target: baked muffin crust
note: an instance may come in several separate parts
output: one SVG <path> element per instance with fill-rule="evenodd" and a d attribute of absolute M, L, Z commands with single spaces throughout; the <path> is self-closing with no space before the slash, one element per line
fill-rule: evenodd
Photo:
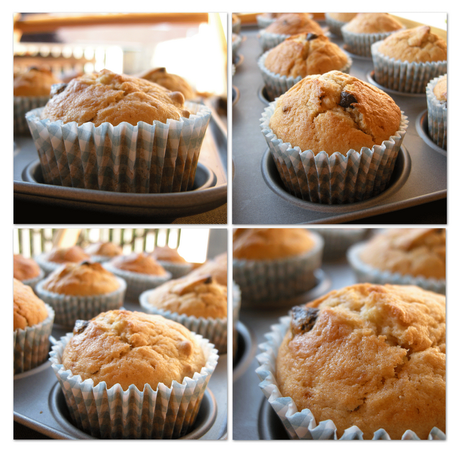
<path fill-rule="evenodd" d="M 43 68 L 31 67 L 24 71 L 21 71 L 15 74 L 14 79 L 14 96 L 49 96 L 52 85 L 60 83 L 61 81 L 53 75 L 53 73 L 47 69 Z"/>
<path fill-rule="evenodd" d="M 40 276 L 40 267 L 33 259 L 25 257 L 19 254 L 14 254 L 14 278 L 18 280 L 22 281 L 34 278 Z"/>
<path fill-rule="evenodd" d="M 325 34 L 318 23 L 310 18 L 308 13 L 286 13 L 288 14 L 283 14 L 277 17 L 275 21 L 266 28 L 265 31 L 270 33 L 290 35 L 294 35 L 302 33 L 314 33 L 318 35 Z"/>
<path fill-rule="evenodd" d="M 13 290 L 13 312 L 14 330 L 21 329 L 25 329 L 28 327 L 36 325 L 44 321 L 49 316 L 44 302 L 36 296 L 31 287 L 26 285 L 14 278 L 13 283 L 14 283 Z"/>
<path fill-rule="evenodd" d="M 179 92 L 172 92 L 158 85 L 143 79 L 126 75 L 119 75 L 105 69 L 97 73 L 87 74 L 73 79 L 63 90 L 53 96 L 42 111 L 41 118 L 53 121 L 61 120 L 66 123 L 75 121 L 79 125 L 89 122 L 93 123 L 96 127 L 106 122 L 115 126 L 123 122 L 135 125 L 141 121 L 151 125 L 155 120 L 165 123 L 169 119 L 177 120 L 181 117 L 188 118 L 190 113 L 184 109 L 184 96 Z"/>
<path fill-rule="evenodd" d="M 194 99 L 196 96 L 195 91 L 186 80 L 182 77 L 176 74 L 171 74 L 167 72 L 166 68 L 161 67 L 149 70 L 139 75 L 139 77 L 162 86 L 167 89 L 174 92 L 178 92 L 182 93 L 185 99 L 188 100 Z"/>
<path fill-rule="evenodd" d="M 342 22 L 348 22 L 352 20 L 352 19 L 356 17 L 357 13 L 327 13 L 328 16 L 333 19 Z"/>
<path fill-rule="evenodd" d="M 278 99 L 275 110 L 268 124 L 278 138 L 295 146 L 299 146 L 302 151 L 311 150 L 316 154 L 324 150 L 329 156 L 336 152 L 346 154 L 351 148 L 360 151 L 362 147 L 371 148 L 387 140 L 399 130 L 401 118 L 401 111 L 392 98 L 381 90 L 361 80 L 338 71 L 331 71 L 325 74 L 307 76 L 295 85 Z"/>
<path fill-rule="evenodd" d="M 387 13 L 358 13 L 346 26 L 347 31 L 355 33 L 364 33 L 368 34 L 390 32 L 402 29 L 403 27 L 401 23 Z"/>
<path fill-rule="evenodd" d="M 126 271 L 144 274 L 153 275 L 165 275 L 166 271 L 154 258 L 150 256 L 145 253 L 132 253 L 128 255 L 123 255 L 116 257 L 109 262 L 114 267 Z"/>
<path fill-rule="evenodd" d="M 156 247 L 150 255 L 152 257 L 157 260 L 161 261 L 165 261 L 173 263 L 187 263 L 187 261 L 178 253 L 177 249 L 170 248 L 168 245 L 163 247 Z"/>
<path fill-rule="evenodd" d="M 445 76 L 441 78 L 435 86 L 433 90 L 433 92 L 435 96 L 438 100 L 439 101 L 443 102 L 443 101 L 447 102 L 447 75 L 445 75 Z"/>
<path fill-rule="evenodd" d="M 317 422 L 332 419 L 338 430 L 338 438 L 349 426 L 356 425 L 364 432 L 364 439 L 371 439 L 376 430 L 383 427 L 392 439 L 400 439 L 406 430 L 411 429 L 422 439 L 426 439 L 433 426 L 445 431 L 445 297 L 413 286 L 403 286 L 359 284 L 335 291 L 292 312 L 291 328 L 287 333 L 279 350 L 276 362 L 276 378 L 282 395 L 292 397 L 299 411 L 306 408 L 311 410 Z"/>
<path fill-rule="evenodd" d="M 48 254 L 47 259 L 48 261 L 58 263 L 66 263 L 71 262 L 76 263 L 81 262 L 85 260 L 90 260 L 90 255 L 86 254 L 80 246 L 74 246 L 67 248 L 58 248 L 53 250 Z"/>
<path fill-rule="evenodd" d="M 219 285 L 227 286 L 228 274 L 228 257 L 226 252 L 217 256 L 213 259 L 206 261 L 205 263 L 188 274 L 190 277 L 195 276 L 203 276 L 210 275 Z"/>
<path fill-rule="evenodd" d="M 88 245 L 85 249 L 85 252 L 90 255 L 95 255 L 107 257 L 114 257 L 122 254 L 123 252 L 121 247 L 117 244 L 110 242 L 99 242 Z"/>

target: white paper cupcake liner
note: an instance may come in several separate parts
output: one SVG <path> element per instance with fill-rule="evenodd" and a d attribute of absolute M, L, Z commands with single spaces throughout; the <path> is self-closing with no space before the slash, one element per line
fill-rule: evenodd
<path fill-rule="evenodd" d="M 341 204 L 362 201 L 377 195 L 384 191 L 387 187 L 392 174 L 398 153 L 408 127 L 408 120 L 402 111 L 399 131 L 380 145 L 374 145 L 372 149 L 364 147 L 360 150 L 349 150 L 346 155 L 337 152 L 329 156 L 326 152 L 322 151 L 315 155 L 311 150 L 302 151 L 298 146 L 292 147 L 291 143 L 285 143 L 277 137 L 269 127 L 270 119 L 275 109 L 276 100 L 266 107 L 260 120 L 262 131 L 283 183 L 290 194 L 307 201 L 326 204 Z"/>
<path fill-rule="evenodd" d="M 51 334 L 55 314 L 52 307 L 45 303 L 46 308 L 49 316 L 41 323 L 33 326 L 15 330 L 13 335 L 14 355 L 14 374 L 18 374 L 34 368 L 45 362 L 47 359 L 49 351 L 49 337 Z"/>
<path fill-rule="evenodd" d="M 61 120 L 53 122 L 47 119 L 40 120 L 41 109 L 31 110 L 26 116 L 39 157 L 44 180 L 48 184 L 79 188 L 130 193 L 168 193 L 186 191 L 192 188 L 201 147 L 211 115 L 210 110 L 203 105 L 187 102 L 184 107 L 191 112 L 190 118 L 182 118 L 178 120 L 167 120 L 166 124 L 155 120 L 152 125 L 140 121 L 136 126 L 124 122 L 115 127 L 106 122 L 96 128 L 93 123 L 85 123 L 79 126 L 74 122 L 64 124 Z"/>
<path fill-rule="evenodd" d="M 349 22 L 347 22 L 339 21 L 333 18 L 327 13 L 325 13 L 325 21 L 329 31 L 331 33 L 338 37 L 342 38 L 342 33 L 341 28 Z"/>
<path fill-rule="evenodd" d="M 358 283 L 394 284 L 395 285 L 415 285 L 430 291 L 445 295 L 446 289 L 446 281 L 418 276 L 402 275 L 398 273 L 376 269 L 365 263 L 360 258 L 363 248 L 368 244 L 365 242 L 361 242 L 354 245 L 348 249 L 347 254 L 348 261 L 355 273 Z"/>
<path fill-rule="evenodd" d="M 129 300 L 137 302 L 139 301 L 139 297 L 143 292 L 157 287 L 171 279 L 171 273 L 167 271 L 165 275 L 150 275 L 127 271 L 119 269 L 111 265 L 110 262 L 102 263 L 103 267 L 112 273 L 126 281 L 127 286 L 125 298 Z"/>
<path fill-rule="evenodd" d="M 333 261 L 342 258 L 346 256 L 346 252 L 350 246 L 362 240 L 366 234 L 366 230 L 363 228 L 321 228 L 319 229 L 313 228 L 309 231 L 315 231 L 323 237 L 324 241 L 323 260 L 326 261 Z"/>
<path fill-rule="evenodd" d="M 233 34 L 232 37 L 232 62 L 234 63 L 238 54 L 238 52 L 240 48 L 242 43 L 242 37 L 236 34 Z M 233 39 L 234 37 L 234 41 Z"/>
<path fill-rule="evenodd" d="M 268 18 L 262 15 L 257 15 L 256 18 L 257 24 L 259 29 L 263 29 L 267 27 L 277 20 L 275 19 L 277 18 Z"/>
<path fill-rule="evenodd" d="M 45 277 L 45 273 L 43 269 L 41 268 L 40 267 L 40 272 L 38 276 L 36 277 L 24 280 L 22 280 L 22 283 L 29 286 L 35 291 L 35 288 L 38 283 Z"/>
<path fill-rule="evenodd" d="M 265 300 L 269 301 L 285 299 L 298 295 L 311 289 L 316 285 L 315 271 L 321 267 L 323 247 L 324 242 L 321 236 L 315 233 L 311 233 L 315 240 L 315 244 L 313 248 L 304 254 L 275 260 L 247 260 L 233 259 L 233 279 L 240 289 L 244 306 L 249 307 L 252 302 L 257 303 Z"/>
<path fill-rule="evenodd" d="M 383 41 L 379 41 L 371 45 L 372 56 L 374 67 L 374 77 L 377 83 L 385 87 L 399 92 L 419 94 L 426 92 L 426 87 L 430 80 L 447 72 L 447 61 L 429 62 L 424 63 L 410 62 L 405 62 L 391 58 L 383 54 L 378 50 Z"/>
<path fill-rule="evenodd" d="M 268 50 L 258 59 L 258 65 L 262 75 L 267 93 L 271 100 L 273 100 L 286 92 L 302 79 L 302 77 L 282 76 L 269 70 L 265 66 L 265 61 L 268 54 Z M 347 63 L 344 67 L 337 69 L 344 73 L 349 73 L 352 64 L 352 60 L 349 56 Z"/>
<path fill-rule="evenodd" d="M 286 39 L 292 35 L 283 34 L 271 33 L 265 30 L 261 30 L 258 35 L 260 44 L 264 53 L 269 50 L 275 47 Z"/>
<path fill-rule="evenodd" d="M 310 409 L 304 409 L 299 412 L 292 398 L 281 395 L 275 376 L 276 360 L 279 348 L 290 325 L 290 316 L 280 318 L 280 324 L 272 325 L 270 333 L 265 335 L 267 341 L 258 346 L 263 352 L 256 356 L 260 366 L 255 370 L 260 380 L 259 386 L 273 409 L 277 414 L 291 439 L 316 440 L 337 440 L 337 429 L 332 420 L 316 421 Z M 363 432 L 356 426 L 346 429 L 340 440 L 363 440 Z M 429 440 L 445 440 L 446 436 L 442 431 L 435 427 L 430 431 Z M 379 429 L 374 434 L 373 440 L 391 440 L 385 429 Z M 400 440 L 420 440 L 412 430 L 407 430 Z"/>
<path fill-rule="evenodd" d="M 89 320 L 101 313 L 111 310 L 119 309 L 123 304 L 125 294 L 127 285 L 123 279 L 117 277 L 120 286 L 116 291 L 106 294 L 91 296 L 77 296 L 54 293 L 43 288 L 45 279 L 38 283 L 36 290 L 38 297 L 51 306 L 55 312 L 55 323 L 64 326 L 74 326 L 76 320 Z"/>
<path fill-rule="evenodd" d="M 184 276 L 188 274 L 192 270 L 193 266 L 191 263 L 175 263 L 167 261 L 157 260 L 158 263 L 167 271 L 171 274 L 173 280 Z"/>
<path fill-rule="evenodd" d="M 149 302 L 149 298 L 152 292 L 151 290 L 142 293 L 139 297 L 140 305 L 149 313 L 159 315 L 179 323 L 185 326 L 191 331 L 196 333 L 209 340 L 218 349 L 219 353 L 224 354 L 227 352 L 227 318 L 218 318 L 218 319 L 198 317 L 175 313 L 169 310 L 165 310 L 154 307 Z"/>
<path fill-rule="evenodd" d="M 239 34 L 241 30 L 241 19 L 237 17 L 236 18 L 235 22 L 233 22 L 233 16 L 232 18 L 232 33 Z"/>
<path fill-rule="evenodd" d="M 33 257 L 33 258 L 45 274 L 44 277 L 48 276 L 51 273 L 58 268 L 64 265 L 64 263 L 60 263 L 54 262 L 48 260 L 49 253 L 45 252 L 42 253 Z"/>
<path fill-rule="evenodd" d="M 366 57 L 371 57 L 371 48 L 372 44 L 378 41 L 382 41 L 393 33 L 396 31 L 387 32 L 377 33 L 355 33 L 347 30 L 348 23 L 341 28 L 342 35 L 345 45 L 345 50 L 353 54 Z M 401 31 L 402 29 L 396 30 L 397 31 Z"/>
<path fill-rule="evenodd" d="M 106 439 L 163 439 L 180 438 L 189 431 L 196 419 L 202 399 L 210 378 L 216 367 L 218 358 L 217 352 L 209 341 L 197 336 L 198 341 L 205 355 L 206 365 L 191 378 L 185 377 L 182 383 L 174 381 L 169 388 L 160 383 L 156 390 L 146 383 L 142 392 L 133 384 L 125 392 L 118 383 L 108 390 L 106 383 L 102 382 L 95 386 L 92 379 L 85 380 L 65 369 L 62 364 L 62 356 L 65 346 L 74 334 L 70 333 L 51 349 L 50 357 L 51 365 L 61 386 L 72 421 L 80 429 L 94 437 Z"/>
<path fill-rule="evenodd" d="M 426 87 L 428 114 L 428 130 L 430 137 L 435 144 L 447 151 L 447 103 L 439 101 L 433 93 L 433 89 L 438 82 L 444 75 L 442 75 L 430 81 Z"/>
<path fill-rule="evenodd" d="M 26 135 L 30 136 L 30 132 L 29 127 L 26 120 L 26 113 L 33 109 L 36 109 L 45 106 L 49 99 L 49 96 L 37 96 L 33 97 L 21 96 L 14 96 L 14 133 L 20 135 Z"/>

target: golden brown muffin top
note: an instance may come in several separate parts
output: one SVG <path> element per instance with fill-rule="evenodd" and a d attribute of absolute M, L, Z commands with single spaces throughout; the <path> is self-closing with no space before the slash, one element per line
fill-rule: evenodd
<path fill-rule="evenodd" d="M 355 425 L 364 432 L 364 439 L 371 439 L 374 432 L 381 428 L 385 429 L 392 439 L 400 439 L 406 430 L 411 429 L 422 439 L 426 439 L 433 426 L 445 431 L 445 297 L 414 286 L 403 286 L 360 284 L 334 291 L 302 307 L 292 309 L 291 325 L 279 350 L 276 362 L 276 378 L 282 395 L 292 397 L 299 411 L 306 408 L 311 410 L 317 422 L 330 419 L 336 424 L 339 438 L 345 429 Z"/>
<path fill-rule="evenodd" d="M 54 249 L 48 253 L 47 258 L 48 261 L 58 263 L 66 263 L 71 262 L 76 263 L 81 262 L 85 260 L 89 260 L 90 256 L 84 252 L 80 246 L 76 245 L 68 248 L 60 248 Z"/>
<path fill-rule="evenodd" d="M 169 119 L 177 120 L 181 117 L 189 118 L 189 112 L 184 109 L 184 96 L 178 92 L 172 92 L 152 82 L 132 76 L 116 74 L 106 69 L 97 73 L 87 74 L 73 79 L 64 89 L 53 96 L 48 102 L 41 114 L 41 118 L 53 121 L 61 120 L 65 123 L 76 122 L 80 125 L 89 122 L 93 123 L 96 127 L 106 122 L 115 126 L 123 122 L 135 125 L 141 121 L 151 125 L 155 120 L 165 123 Z"/>
<path fill-rule="evenodd" d="M 251 229 L 237 228 L 233 234 L 233 257 L 237 259 L 252 260 L 269 260 L 280 259 L 303 254 L 313 248 L 315 244 L 315 240 L 311 233 L 305 229 L 299 228 L 257 228 Z"/>
<path fill-rule="evenodd" d="M 365 33 L 369 34 L 390 32 L 402 29 L 403 25 L 397 20 L 387 13 L 358 13 L 346 26 L 346 30 L 355 33 Z"/>
<path fill-rule="evenodd" d="M 36 296 L 31 287 L 14 278 L 13 297 L 14 330 L 27 328 L 38 324 L 44 321 L 49 316 L 44 302 Z"/>
<path fill-rule="evenodd" d="M 433 90 L 433 92 L 436 98 L 440 101 L 446 101 L 447 103 L 447 75 L 446 75 L 440 79 L 435 86 Z"/>
<path fill-rule="evenodd" d="M 263 13 L 259 15 L 259 16 L 266 19 L 275 19 L 284 14 L 286 13 Z"/>
<path fill-rule="evenodd" d="M 132 253 L 127 255 L 123 255 L 116 257 L 109 262 L 114 267 L 126 271 L 144 274 L 161 276 L 167 273 L 165 269 L 152 257 L 143 252 L 141 253 Z"/>
<path fill-rule="evenodd" d="M 337 45 L 333 43 L 324 35 L 318 35 L 311 33 L 304 33 L 290 37 L 269 51 L 265 60 L 265 67 L 274 73 L 282 76 L 303 77 L 313 74 L 321 74 L 335 69 L 340 70 L 348 63 L 348 57 Z"/>
<path fill-rule="evenodd" d="M 200 276 L 194 275 L 189 275 L 184 277 L 167 282 L 153 290 L 149 295 L 148 302 L 154 307 L 175 313 L 191 316 L 216 319 L 227 317 L 227 287 L 219 284 L 209 275 Z"/>
<path fill-rule="evenodd" d="M 168 73 L 164 67 L 149 70 L 139 75 L 139 77 L 162 86 L 167 89 L 174 92 L 178 92 L 182 93 L 185 99 L 188 100 L 196 98 L 196 94 L 194 89 L 190 85 L 184 78 L 178 75 Z"/>
<path fill-rule="evenodd" d="M 30 67 L 26 70 L 15 73 L 14 78 L 14 96 L 49 96 L 53 84 L 57 84 L 61 82 L 59 79 L 54 76 L 52 72 L 45 68 Z"/>
<path fill-rule="evenodd" d="M 338 71 L 331 71 L 321 75 L 306 76 L 278 99 L 275 110 L 268 124 L 278 138 L 295 146 L 299 146 L 302 151 L 311 150 L 316 154 L 323 150 L 329 155 L 338 152 L 345 154 L 351 149 L 360 151 L 362 147 L 372 147 L 386 141 L 400 129 L 401 111 L 390 96 L 381 90 L 357 78 Z"/>
<path fill-rule="evenodd" d="M 361 260 L 374 268 L 384 271 L 389 271 L 403 275 L 421 276 L 426 278 L 445 279 L 446 275 L 446 266 L 445 262 L 446 250 L 446 236 L 445 229 L 421 228 L 407 228 L 393 229 L 386 230 L 370 239 L 360 254 Z"/>
<path fill-rule="evenodd" d="M 38 264 L 31 258 L 25 257 L 19 254 L 14 254 L 14 278 L 21 281 L 28 280 L 40 276 L 40 268 Z"/>
<path fill-rule="evenodd" d="M 178 253 L 177 249 L 171 248 L 168 245 L 163 247 L 156 247 L 150 255 L 152 257 L 157 260 L 161 261 L 165 261 L 173 263 L 187 263 L 187 261 Z"/>
<path fill-rule="evenodd" d="M 349 22 L 357 16 L 357 13 L 327 13 L 327 16 L 335 20 L 342 22 Z"/>
<path fill-rule="evenodd" d="M 241 20 L 240 19 L 238 16 L 239 15 L 234 14 L 232 14 L 232 23 L 236 23 Z"/>
<path fill-rule="evenodd" d="M 54 293 L 79 296 L 93 296 L 112 293 L 120 287 L 120 283 L 114 275 L 108 271 L 99 263 L 91 263 L 86 261 L 81 263 L 69 263 L 65 264 L 54 271 L 46 278 L 43 284 L 43 289 Z"/>
<path fill-rule="evenodd" d="M 422 63 L 426 62 L 447 61 L 447 42 L 431 32 L 430 26 L 420 26 L 415 28 L 399 31 L 387 37 L 381 44 L 378 50 L 383 54 L 391 58 L 402 61 Z"/>
<path fill-rule="evenodd" d="M 162 317 L 143 313 L 119 310 L 102 313 L 89 321 L 77 323 L 74 329 L 74 335 L 64 349 L 62 360 L 63 367 L 84 379 L 92 379 L 95 385 L 105 381 L 108 389 L 119 383 L 125 391 L 133 384 L 142 391 L 147 383 L 155 390 L 160 382 L 170 388 L 173 380 L 181 383 L 186 376 L 192 378 L 195 372 L 200 372 L 206 361 L 204 354 L 199 344 L 189 330 L 180 324 Z"/>
<path fill-rule="evenodd" d="M 120 255 L 123 253 L 122 249 L 119 245 L 112 242 L 97 242 L 92 244 L 91 244 L 85 248 L 85 252 L 90 255 L 95 255 L 108 257 L 112 257 Z"/>
<path fill-rule="evenodd" d="M 319 24 L 310 18 L 308 13 L 289 13 L 287 14 L 283 14 L 276 18 L 277 19 L 264 30 L 268 33 L 292 35 L 303 33 L 314 33 L 319 35 L 324 33 Z"/>
<path fill-rule="evenodd" d="M 202 276 L 211 275 L 214 280 L 221 285 L 227 286 L 228 264 L 228 258 L 226 252 L 217 256 L 213 259 L 207 261 L 199 267 L 195 269 L 190 273 L 188 274 L 190 277 L 195 276 Z"/>

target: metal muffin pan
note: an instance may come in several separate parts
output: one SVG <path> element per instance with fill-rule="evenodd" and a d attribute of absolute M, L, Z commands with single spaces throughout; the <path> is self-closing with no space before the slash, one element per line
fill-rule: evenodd
<path fill-rule="evenodd" d="M 180 193 L 144 194 L 132 194 L 65 187 L 44 184 L 40 177 L 40 169 L 36 167 L 38 156 L 31 136 L 14 136 L 14 196 L 16 201 L 34 202 L 48 206 L 70 208 L 81 211 L 81 222 L 92 224 L 92 212 L 122 215 L 127 216 L 122 220 L 129 223 L 129 216 L 136 216 L 149 217 L 149 222 L 159 223 L 172 221 L 179 217 L 204 213 L 227 203 L 227 136 L 220 124 L 220 119 L 212 116 L 201 150 L 194 190 Z M 36 218 L 31 215 L 30 223 L 35 223 Z M 51 219 L 47 219 L 48 223 L 59 223 Z"/>
<path fill-rule="evenodd" d="M 447 153 L 441 153 L 436 149 L 423 128 L 419 126 L 419 118 L 427 108 L 425 95 L 404 94 L 383 88 L 393 99 L 409 119 L 409 126 L 403 142 L 403 156 L 404 172 L 405 181 L 400 180 L 396 191 L 394 185 L 389 187 L 381 196 L 374 197 L 365 203 L 356 203 L 344 209 L 343 205 L 323 206 L 308 206 L 300 199 L 293 200 L 282 184 L 275 184 L 268 171 L 270 164 L 266 162 L 267 145 L 260 129 L 260 119 L 268 101 L 264 84 L 257 62 L 262 52 L 257 36 L 258 31 L 256 27 L 243 27 L 242 32 L 247 38 L 245 45 L 241 51 L 245 58 L 244 64 L 234 76 L 231 83 L 241 91 L 238 105 L 233 107 L 232 136 L 233 157 L 236 169 L 236 174 L 233 186 L 233 224 L 330 224 L 354 221 L 381 214 L 386 214 L 440 200 L 447 199 Z M 349 53 L 353 60 L 350 74 L 366 82 L 376 84 L 372 75 L 373 66 L 372 59 L 355 56 Z M 343 40 L 331 35 L 331 40 L 343 48 Z M 426 223 L 430 223 L 430 211 L 426 211 Z M 265 173 L 255 168 L 267 169 Z"/>
<path fill-rule="evenodd" d="M 71 420 L 63 395 L 52 367 L 48 361 L 38 367 L 14 377 L 14 420 L 19 423 L 43 435 L 56 439 L 96 439 L 76 427 Z M 181 439 L 219 440 L 227 436 L 227 410 L 228 406 L 227 377 L 227 354 L 221 354 L 216 368 L 210 380 L 193 429 Z M 57 325 L 53 327 L 51 343 L 56 342 L 70 330 Z M 141 306 L 133 302 L 125 302 L 123 308 L 135 311 L 143 311 Z"/>

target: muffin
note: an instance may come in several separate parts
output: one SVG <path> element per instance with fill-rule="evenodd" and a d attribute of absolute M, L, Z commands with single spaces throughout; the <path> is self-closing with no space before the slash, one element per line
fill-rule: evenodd
<path fill-rule="evenodd" d="M 205 276 L 186 276 L 179 279 L 171 280 L 152 290 L 147 291 L 141 294 L 140 299 L 141 306 L 149 313 L 157 314 L 182 324 L 192 331 L 210 340 L 222 354 L 227 352 L 227 287 L 219 284 L 209 275 Z"/>
<path fill-rule="evenodd" d="M 444 294 L 445 290 L 446 266 L 445 260 L 446 254 L 446 234 L 445 229 L 426 228 L 391 228 L 378 233 L 368 241 L 356 244 L 348 250 L 348 259 L 355 272 L 359 282 L 403 284 L 410 284 L 420 286 L 425 289 Z"/>
<path fill-rule="evenodd" d="M 314 74 L 322 74 L 334 70 L 348 73 L 352 63 L 351 59 L 337 45 L 333 43 L 325 36 L 312 33 L 305 33 L 291 36 L 261 56 L 258 62 L 269 98 L 273 100 L 287 91 L 304 77 Z"/>
<path fill-rule="evenodd" d="M 262 14 L 258 14 L 256 17 L 257 22 L 259 29 L 263 29 L 267 27 L 273 23 L 280 15 L 285 14 L 283 13 L 264 13 Z"/>
<path fill-rule="evenodd" d="M 268 301 L 281 301 L 296 296 L 313 288 L 316 284 L 315 272 L 321 265 L 323 242 L 322 238 L 317 234 L 302 228 L 261 228 L 249 229 L 237 228 L 233 234 L 233 277 L 241 292 L 243 306 L 255 305 Z"/>
<path fill-rule="evenodd" d="M 243 41 L 241 36 L 233 33 L 232 36 L 232 64 L 236 64 L 239 58 L 238 52 L 241 46 L 242 42 Z"/>
<path fill-rule="evenodd" d="M 34 288 L 37 283 L 44 277 L 44 272 L 36 262 L 31 258 L 23 257 L 25 256 L 18 254 L 14 254 L 14 273 L 13 277 L 18 280 L 25 284 Z"/>
<path fill-rule="evenodd" d="M 114 310 L 102 313 L 88 322 L 76 322 L 73 334 L 67 334 L 53 349 L 50 360 L 64 394 L 73 423 L 80 429 L 98 438 L 177 438 L 186 434 L 194 424 L 205 389 L 217 363 L 217 354 L 208 341 L 188 331 L 184 326 L 159 316 L 136 312 Z"/>
<path fill-rule="evenodd" d="M 445 297 L 413 286 L 403 286 L 360 284 L 337 290 L 303 306 L 293 308 L 290 317 L 282 318 L 282 324 L 274 327 L 276 335 L 272 335 L 268 343 L 261 346 L 265 353 L 257 357 L 261 366 L 256 371 L 263 382 L 259 385 L 282 420 L 292 438 L 322 438 L 387 439 L 444 437 L 446 409 L 445 400 L 445 327 Z M 317 423 L 327 421 L 328 425 L 312 429 Z"/>
<path fill-rule="evenodd" d="M 145 291 L 156 287 L 162 284 L 171 278 L 171 273 L 165 270 L 155 259 L 144 252 L 140 253 L 134 253 L 118 256 L 107 262 L 102 265 L 108 270 L 126 281 L 127 285 L 126 298 L 134 302 L 138 301 L 140 294 Z"/>
<path fill-rule="evenodd" d="M 193 186 L 200 149 L 210 118 L 210 110 L 203 105 L 185 102 L 181 92 L 172 92 L 152 82 L 128 75 L 119 75 L 105 69 L 97 73 L 87 74 L 74 79 L 63 90 L 58 90 L 43 109 L 31 110 L 26 116 L 39 155 L 45 183 L 72 187 L 131 193 L 166 193 L 190 190 Z"/>
<path fill-rule="evenodd" d="M 329 204 L 349 203 L 364 200 L 381 193 L 388 185 L 401 144 L 406 132 L 408 121 L 391 97 L 378 88 L 337 70 L 320 75 L 307 76 L 265 109 L 261 121 L 261 128 L 282 180 L 289 193 L 307 201 Z"/>
<path fill-rule="evenodd" d="M 29 134 L 29 129 L 24 115 L 31 109 L 42 107 L 48 102 L 52 85 L 60 83 L 60 80 L 54 76 L 52 72 L 45 68 L 31 67 L 25 70 L 20 70 L 14 73 L 14 132 L 17 134 Z"/>
<path fill-rule="evenodd" d="M 221 285 L 227 286 L 228 272 L 228 257 L 226 252 L 221 254 L 220 254 L 210 260 L 208 260 L 203 264 L 197 268 L 192 271 L 189 275 L 192 276 L 197 276 L 210 275 L 215 281 Z"/>
<path fill-rule="evenodd" d="M 239 314 L 241 306 L 241 292 L 239 286 L 234 282 L 232 282 L 232 306 L 233 310 L 232 314 L 233 332 L 233 360 L 235 360 L 238 350 L 238 333 L 237 326 L 239 319 Z"/>
<path fill-rule="evenodd" d="M 45 277 L 53 271 L 60 267 L 60 265 L 68 263 L 79 263 L 85 261 L 89 261 L 91 258 L 80 246 L 77 245 L 66 248 L 59 248 L 61 247 L 54 248 L 49 252 L 44 252 L 36 256 L 35 259 L 45 273 Z"/>
<path fill-rule="evenodd" d="M 88 320 L 104 311 L 120 308 L 123 304 L 124 297 L 126 290 L 126 284 L 124 280 L 117 277 L 108 271 L 98 262 L 91 263 L 86 261 L 82 263 L 66 263 L 54 271 L 37 285 L 36 289 L 38 296 L 51 306 L 55 312 L 55 323 L 65 326 L 73 326 L 76 320 Z"/>
<path fill-rule="evenodd" d="M 371 48 L 374 67 L 374 75 L 376 82 L 385 87 L 397 91 L 407 93 L 425 93 L 426 86 L 431 79 L 447 73 L 447 42 L 431 32 L 430 26 L 421 26 L 411 29 L 395 32 L 382 41 L 375 42 Z"/>
<path fill-rule="evenodd" d="M 281 15 L 270 25 L 259 33 L 259 39 L 263 52 L 275 47 L 289 37 L 295 35 L 312 33 L 318 35 L 323 35 L 324 33 L 321 27 L 317 22 L 310 18 L 311 16 L 307 13 L 288 13 Z"/>
<path fill-rule="evenodd" d="M 22 373 L 36 367 L 47 360 L 49 349 L 49 337 L 53 326 L 54 312 L 52 308 L 36 296 L 30 286 L 24 284 L 17 279 L 13 279 L 13 323 L 14 333 L 13 337 L 14 351 L 14 374 Z"/>
<path fill-rule="evenodd" d="M 447 74 L 442 76 L 437 77 L 429 82 L 426 88 L 428 115 L 428 132 L 431 139 L 435 144 L 444 150 L 447 150 Z"/>
<path fill-rule="evenodd" d="M 117 256 L 122 255 L 123 251 L 121 246 L 112 242 L 96 242 L 89 245 L 85 248 L 85 252 L 90 256 L 92 261 L 103 262 L 107 261 Z"/>
<path fill-rule="evenodd" d="M 363 240 L 367 233 L 366 229 L 362 228 L 345 228 L 342 227 L 338 228 L 312 228 L 312 231 L 316 232 L 322 236 L 324 240 L 323 261 L 334 261 L 342 259 L 346 257 L 346 253 L 349 247 L 358 242 Z"/>
<path fill-rule="evenodd" d="M 342 34 L 345 44 L 344 48 L 353 54 L 366 57 L 371 57 L 371 45 L 375 42 L 383 40 L 392 33 L 404 28 L 402 24 L 396 19 L 386 13 L 360 13 L 341 28 Z"/>
<path fill-rule="evenodd" d="M 357 13 L 325 13 L 325 20 L 329 31 L 336 36 L 341 38 L 342 36 L 341 28 L 355 17 L 356 17 Z"/>
<path fill-rule="evenodd" d="M 157 68 L 146 71 L 139 75 L 140 78 L 153 82 L 173 92 L 179 92 L 183 94 L 185 100 L 192 100 L 197 97 L 196 92 L 184 78 L 176 74 L 172 74 L 168 73 L 164 67 L 160 67 L 162 68 Z"/>
<path fill-rule="evenodd" d="M 182 277 L 187 274 L 192 270 L 192 264 L 187 262 L 178 252 L 177 249 L 171 248 L 168 245 L 163 247 L 156 247 L 150 255 L 153 258 L 167 271 L 171 273 L 172 278 L 178 278 Z"/>
<path fill-rule="evenodd" d="M 241 19 L 236 14 L 232 14 L 232 33 L 239 34 L 241 30 Z"/>

